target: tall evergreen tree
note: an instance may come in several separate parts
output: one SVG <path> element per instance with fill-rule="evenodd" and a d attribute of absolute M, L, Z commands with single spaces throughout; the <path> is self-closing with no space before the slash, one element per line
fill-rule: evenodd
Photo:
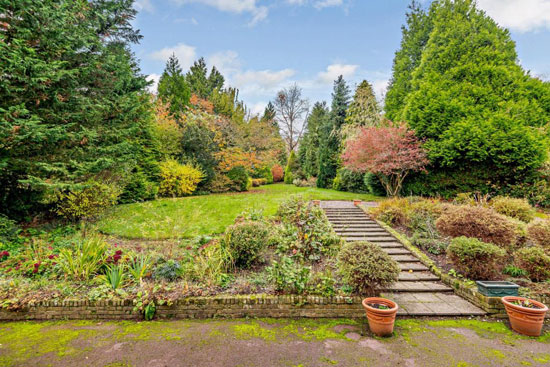
<path fill-rule="evenodd" d="M 409 11 L 406 15 L 406 25 L 402 27 L 402 37 L 400 49 L 396 52 L 393 63 L 392 70 L 392 75 L 385 98 L 385 116 L 392 121 L 398 121 L 403 119 L 403 111 L 405 104 L 405 99 L 412 90 L 412 86 L 411 81 L 413 72 L 420 63 L 423 51 L 428 41 L 433 26 L 430 14 L 425 11 L 417 0 L 413 0 L 409 6 Z"/>
<path fill-rule="evenodd" d="M 209 75 L 208 80 L 208 95 L 210 95 L 214 89 L 220 90 L 222 89 L 224 85 L 225 79 L 221 73 L 219 72 L 215 66 L 213 66 Z"/>
<path fill-rule="evenodd" d="M 371 85 L 367 80 L 363 80 L 358 86 L 352 101 L 348 109 L 346 119 L 346 123 L 355 127 L 364 126 L 370 127 L 378 125 L 381 115 L 380 117 L 381 110 Z"/>
<path fill-rule="evenodd" d="M 207 67 L 204 58 L 201 57 L 200 59 L 194 62 L 189 71 L 186 75 L 186 79 L 191 89 L 191 92 L 199 97 L 204 99 L 208 97 L 210 93 L 208 77 L 207 76 Z"/>
<path fill-rule="evenodd" d="M 278 129 L 278 125 L 275 118 L 276 116 L 276 111 L 274 106 L 272 102 L 270 101 L 266 107 L 265 106 L 263 117 L 262 115 L 262 120 L 270 122 L 270 123 Z"/>
<path fill-rule="evenodd" d="M 508 31 L 501 28 L 483 12 L 477 9 L 474 0 L 443 0 L 433 4 L 433 29 L 419 65 L 413 73 L 413 91 L 406 97 L 405 119 L 421 139 L 426 139 L 426 147 L 434 167 L 450 172 L 454 170 L 462 170 L 462 176 L 466 176 L 477 170 L 483 172 L 495 185 L 508 183 L 523 179 L 524 175 L 537 169 L 546 158 L 545 136 L 539 130 L 550 120 L 548 105 L 550 93 L 548 85 L 530 77 L 519 65 L 514 43 Z"/>
<path fill-rule="evenodd" d="M 10 76 L 0 78 L 0 212 L 15 216 L 28 213 L 53 189 L 69 189 L 96 175 L 103 174 L 119 174 L 148 159 L 151 130 L 148 97 L 145 93 L 147 82 L 139 70 L 128 45 L 139 41 L 141 35 L 130 26 L 136 13 L 130 0 L 54 1 L 19 0 L 3 2 L 0 19 L 3 28 L 0 34 L 0 69 Z"/>
<path fill-rule="evenodd" d="M 178 60 L 174 53 L 172 54 L 167 61 L 164 71 L 160 78 L 158 88 L 158 96 L 165 102 L 170 103 L 170 112 L 175 114 L 183 112 L 189 103 L 191 92 L 181 68 Z"/>
<path fill-rule="evenodd" d="M 326 102 L 316 102 L 313 107 L 310 115 L 308 116 L 306 129 L 299 148 L 299 157 L 302 169 L 308 177 L 317 176 L 319 172 L 319 155 L 320 133 L 320 128 L 325 125 L 326 125 L 329 118 L 329 111 Z"/>
<path fill-rule="evenodd" d="M 319 167 L 319 172 L 317 180 L 317 186 L 321 188 L 326 188 L 331 187 L 332 181 L 336 176 L 339 163 L 339 157 L 341 150 L 341 127 L 345 124 L 346 116 L 346 112 L 348 108 L 350 96 L 350 90 L 341 74 L 334 83 L 334 89 L 332 95 L 332 103 L 330 117 L 323 126 L 320 127 Z"/>

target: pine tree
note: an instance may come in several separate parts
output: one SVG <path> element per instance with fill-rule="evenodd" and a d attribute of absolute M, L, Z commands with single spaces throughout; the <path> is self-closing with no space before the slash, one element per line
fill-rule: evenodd
<path fill-rule="evenodd" d="M 139 41 L 141 35 L 130 26 L 136 12 L 129 0 L 54 2 L 49 1 L 20 0 L 5 2 L 0 13 L 0 24 L 8 24 L 0 34 L 0 70 L 9 71 L 9 78 L 0 79 L 0 212 L 12 215 L 30 214 L 54 189 L 71 189 L 89 178 L 99 175 L 123 176 L 139 163 L 148 164 L 155 149 L 151 139 L 151 120 L 149 98 L 144 91 L 148 83 L 140 72 L 128 45 Z"/>
<path fill-rule="evenodd" d="M 520 180 L 527 174 L 539 168 L 546 156 L 545 139 L 539 130 L 550 118 L 550 111 L 547 103 L 550 93 L 548 86 L 525 73 L 518 62 L 514 44 L 508 31 L 501 28 L 483 12 L 477 9 L 473 0 L 443 0 L 433 4 L 433 29 L 419 65 L 413 73 L 412 92 L 407 96 L 404 116 L 419 138 L 427 140 L 425 144 L 434 167 L 449 172 L 453 169 L 461 169 L 466 176 L 477 169 L 488 174 L 494 184 Z"/>
<path fill-rule="evenodd" d="M 339 157 L 341 150 L 341 127 L 345 124 L 346 116 L 346 112 L 348 108 L 350 96 L 350 90 L 341 74 L 334 83 L 334 89 L 332 95 L 332 103 L 330 117 L 320 129 L 319 166 L 319 172 L 317 180 L 317 187 L 322 188 L 326 188 L 331 187 L 332 181 L 336 176 L 339 163 Z"/>
<path fill-rule="evenodd" d="M 276 117 L 276 113 L 275 108 L 272 102 L 270 101 L 266 107 L 265 106 L 263 117 L 262 115 L 262 120 L 270 122 L 272 125 L 278 129 L 278 125 L 275 118 Z"/>
<path fill-rule="evenodd" d="M 210 95 L 214 89 L 220 90 L 222 89 L 225 81 L 225 79 L 221 73 L 219 72 L 215 66 L 213 66 L 209 75 L 208 80 L 208 95 Z"/>
<path fill-rule="evenodd" d="M 194 62 L 189 71 L 186 75 L 186 79 L 191 89 L 191 92 L 196 95 L 200 98 L 206 99 L 210 95 L 209 82 L 207 76 L 207 69 L 206 64 L 204 58 L 201 57 L 200 59 Z"/>
<path fill-rule="evenodd" d="M 158 93 L 159 98 L 170 104 L 170 110 L 173 114 L 177 114 L 183 112 L 189 103 L 191 92 L 181 68 L 178 60 L 174 53 L 169 58 L 166 64 L 165 69 L 159 80 Z"/>
<path fill-rule="evenodd" d="M 392 77 L 389 84 L 385 99 L 385 116 L 392 121 L 398 121 L 403 119 L 403 110 L 405 106 L 405 99 L 412 90 L 411 80 L 413 72 L 420 63 L 423 51 L 428 41 L 431 31 L 433 27 L 431 15 L 422 9 L 421 5 L 417 0 L 413 0 L 409 6 L 409 11 L 406 15 L 406 26 L 402 26 L 402 39 L 400 49 L 396 52 L 393 63 L 392 72 Z"/>
<path fill-rule="evenodd" d="M 381 111 L 372 87 L 368 81 L 364 80 L 358 86 L 352 101 L 348 109 L 346 119 L 346 123 L 354 127 L 366 126 L 369 127 L 375 126 L 379 124 Z"/>
<path fill-rule="evenodd" d="M 317 176 L 319 171 L 318 159 L 319 161 L 320 127 L 325 125 L 329 117 L 329 112 L 325 102 L 316 102 L 313 107 L 311 113 L 308 117 L 306 129 L 299 148 L 299 156 L 302 168 L 304 172 L 308 177 Z"/>

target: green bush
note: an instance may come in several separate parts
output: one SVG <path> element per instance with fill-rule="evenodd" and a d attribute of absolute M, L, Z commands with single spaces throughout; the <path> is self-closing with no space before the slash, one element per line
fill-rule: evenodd
<path fill-rule="evenodd" d="M 152 275 L 154 279 L 161 280 L 163 279 L 169 281 L 173 281 L 179 278 L 183 275 L 183 269 L 180 263 L 176 260 L 171 259 L 166 261 L 161 259 L 157 264 L 153 271 Z"/>
<path fill-rule="evenodd" d="M 130 203 L 141 202 L 150 200 L 154 200 L 158 192 L 158 184 L 150 181 L 147 179 L 146 175 L 141 172 L 135 172 L 131 177 L 124 187 L 121 194 L 118 199 L 118 202 L 123 204 Z"/>
<path fill-rule="evenodd" d="M 528 223 L 534 219 L 536 211 L 529 203 L 527 199 L 523 199 L 513 198 L 502 196 L 497 196 L 490 201 L 490 205 L 495 211 L 499 213 L 522 221 Z"/>
<path fill-rule="evenodd" d="M 262 167 L 255 169 L 252 174 L 252 178 L 257 179 L 265 179 L 266 184 L 272 184 L 273 182 L 273 175 L 270 167 L 266 166 L 262 166 Z"/>
<path fill-rule="evenodd" d="M 287 184 L 292 184 L 294 180 L 294 179 L 299 178 L 297 174 L 300 168 L 296 155 L 294 151 L 292 151 L 289 156 L 284 172 L 284 183 Z"/>
<path fill-rule="evenodd" d="M 362 193 L 367 192 L 368 189 L 365 184 L 364 179 L 364 174 L 357 172 L 345 168 L 341 168 L 337 171 L 337 175 L 333 181 L 332 187 L 334 190 L 351 192 Z"/>
<path fill-rule="evenodd" d="M 451 207 L 442 214 L 436 222 L 436 227 L 443 235 L 453 237 L 459 237 L 463 236 L 476 238 L 487 243 L 493 243 L 505 247 L 510 248 L 518 242 L 518 238 L 517 227 L 514 221 L 503 215 L 495 212 L 494 210 L 480 206 L 474 206 L 463 205 Z"/>
<path fill-rule="evenodd" d="M 246 191 L 250 188 L 251 184 L 248 174 L 244 166 L 236 166 L 231 169 L 227 174 L 227 176 L 232 182 L 236 191 L 242 192 Z"/>
<path fill-rule="evenodd" d="M 265 223 L 258 221 L 244 221 L 233 225 L 227 228 L 224 236 L 223 243 L 226 246 L 230 253 L 235 265 L 240 268 L 248 268 L 259 260 L 261 253 L 267 246 L 269 239 L 269 229 Z"/>
<path fill-rule="evenodd" d="M 302 294 L 307 290 L 307 286 L 310 279 L 311 268 L 296 264 L 290 257 L 284 256 L 278 261 L 273 261 L 273 265 L 266 269 L 268 276 L 268 280 L 274 284 L 277 291 L 283 291 L 292 294 Z"/>
<path fill-rule="evenodd" d="M 404 198 L 392 198 L 381 201 L 378 206 L 371 211 L 371 214 L 377 219 L 390 225 L 395 226 L 406 226 L 409 222 L 409 217 L 410 203 L 408 199 Z"/>
<path fill-rule="evenodd" d="M 83 184 L 82 188 L 69 191 L 56 192 L 56 207 L 55 212 L 60 216 L 71 221 L 76 221 L 80 219 L 96 217 L 108 208 L 116 204 L 121 191 L 114 185 L 91 180 Z"/>
<path fill-rule="evenodd" d="M 527 247 L 519 250 L 514 253 L 514 262 L 517 267 L 527 272 L 528 276 L 532 281 L 539 282 L 550 279 L 550 256 L 547 255 L 541 247 Z"/>
<path fill-rule="evenodd" d="M 15 221 L 11 220 L 5 216 L 0 214 L 0 242 L 5 244 L 17 241 L 20 230 Z"/>
<path fill-rule="evenodd" d="M 159 195 L 167 197 L 181 197 L 191 195 L 196 189 L 198 185 L 204 178 L 204 174 L 202 171 L 191 164 L 181 164 L 174 160 L 168 160 L 160 163 L 160 176 L 161 178 L 159 190 Z"/>
<path fill-rule="evenodd" d="M 491 280 L 497 278 L 502 267 L 506 251 L 495 245 L 483 242 L 475 238 L 462 237 L 458 237 L 453 239 L 447 249 L 447 257 L 452 262 L 456 269 L 469 279 L 478 280 Z"/>
<path fill-rule="evenodd" d="M 545 249 L 548 254 L 550 254 L 550 220 L 547 219 L 543 220 L 539 219 L 532 222 L 528 224 L 527 229 L 528 235 L 531 240 L 538 245 L 544 249 Z"/>
<path fill-rule="evenodd" d="M 383 250 L 378 245 L 367 242 L 348 242 L 342 248 L 338 255 L 338 267 L 344 283 L 354 288 L 356 292 L 362 296 L 371 296 L 376 295 L 381 287 L 385 287 L 390 285 L 397 281 L 400 271 L 398 264 Z"/>
<path fill-rule="evenodd" d="M 364 176 L 364 184 L 370 194 L 377 196 L 386 196 L 386 191 L 380 180 L 378 176 L 370 172 L 367 172 Z"/>

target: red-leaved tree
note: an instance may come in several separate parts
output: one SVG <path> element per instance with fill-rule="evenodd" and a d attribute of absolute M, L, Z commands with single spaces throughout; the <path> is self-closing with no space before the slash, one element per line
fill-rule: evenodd
<path fill-rule="evenodd" d="M 389 196 L 399 196 L 404 179 L 410 171 L 422 171 L 428 162 L 426 154 L 415 134 L 404 125 L 389 124 L 383 127 L 366 127 L 361 129 L 355 137 L 347 141 L 342 158 L 345 166 L 354 171 L 374 173 L 379 178 Z"/>

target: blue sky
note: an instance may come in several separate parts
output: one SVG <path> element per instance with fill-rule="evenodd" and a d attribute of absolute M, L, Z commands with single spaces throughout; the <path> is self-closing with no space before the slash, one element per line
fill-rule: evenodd
<path fill-rule="evenodd" d="M 296 83 L 303 88 L 305 96 L 313 102 L 320 100 L 330 101 L 332 81 L 341 73 L 352 87 L 365 78 L 372 83 L 378 96 L 382 99 L 391 71 L 393 56 L 400 43 L 401 29 L 409 0 L 136 0 L 136 8 L 140 10 L 134 25 L 144 37 L 140 44 L 133 47 L 143 72 L 155 81 L 163 71 L 166 59 L 173 53 L 177 55 L 183 68 L 187 69 L 197 57 L 205 57 L 209 66 L 216 65 L 226 77 L 226 83 L 240 89 L 240 96 L 253 112 L 260 112 L 281 88 Z M 510 29 L 517 46 L 520 62 L 535 75 L 550 79 L 550 0 L 478 0 L 479 6 L 502 25 Z"/>

